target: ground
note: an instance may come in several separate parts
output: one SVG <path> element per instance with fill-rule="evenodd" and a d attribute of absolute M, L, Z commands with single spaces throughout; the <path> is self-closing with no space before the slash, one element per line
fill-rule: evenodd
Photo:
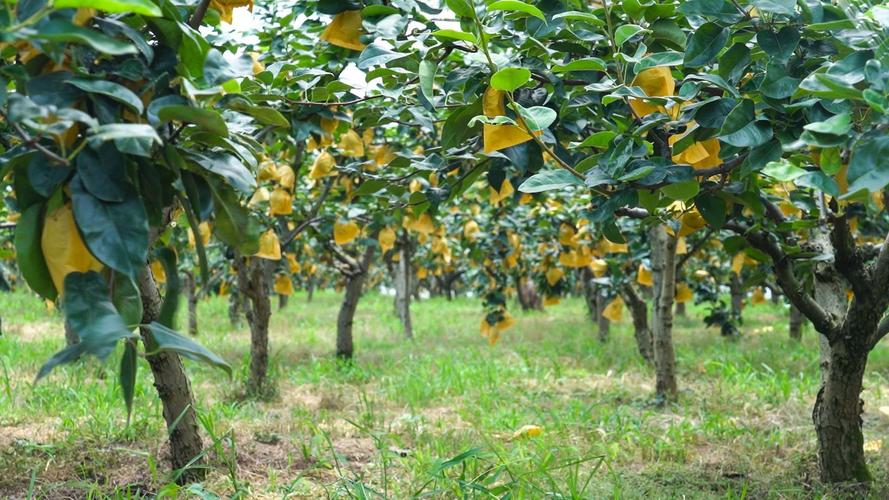
<path fill-rule="evenodd" d="M 161 410 L 145 363 L 141 364 L 135 406 L 130 423 L 116 381 L 117 352 L 104 364 L 93 359 L 59 369 L 37 384 L 32 383 L 40 365 L 65 343 L 60 319 L 33 296 L 20 293 L 0 295 L 3 326 L 0 355 L 0 498 L 88 498 L 159 496 L 271 498 L 373 497 L 492 498 L 511 492 L 514 498 L 804 498 L 845 495 L 819 485 L 810 413 L 819 382 L 817 340 L 809 328 L 801 345 L 787 338 L 787 310 L 771 304 L 747 308 L 741 337 L 733 342 L 702 326 L 698 308 L 677 320 L 676 343 L 681 393 L 678 403 L 662 409 L 652 403 L 653 372 L 636 354 L 628 317 L 613 327 L 609 344 L 598 343 L 581 299 L 568 299 L 544 312 L 514 313 L 519 322 L 493 347 L 477 334 L 482 311 L 477 300 L 432 298 L 413 305 L 416 340 L 403 339 L 390 297 L 369 293 L 360 302 L 355 325 L 356 361 L 347 366 L 332 357 L 339 295 L 332 292 L 317 293 L 310 304 L 304 295 L 294 295 L 285 309 L 274 313 L 271 328 L 271 366 L 278 393 L 267 402 L 242 399 L 249 349 L 248 328 L 229 326 L 225 298 L 200 303 L 200 341 L 227 359 L 236 371 L 232 380 L 216 369 L 187 360 L 212 467 L 204 484 L 181 490 L 171 483 Z M 864 427 L 868 460 L 876 480 L 871 497 L 889 497 L 889 444 L 882 446 L 889 430 L 889 348 L 882 344 L 872 353 L 866 376 Z M 526 424 L 542 427 L 540 436 L 515 439 L 512 434 Z"/>

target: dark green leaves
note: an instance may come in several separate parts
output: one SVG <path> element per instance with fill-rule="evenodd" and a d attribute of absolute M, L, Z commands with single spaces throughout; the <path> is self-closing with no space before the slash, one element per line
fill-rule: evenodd
<path fill-rule="evenodd" d="M 100 94 L 122 103 L 129 107 L 138 114 L 143 113 L 143 104 L 139 97 L 129 89 L 119 84 L 113 82 L 102 80 L 74 79 L 69 79 L 66 83 L 74 86 L 84 91 L 95 94 Z"/>
<path fill-rule="evenodd" d="M 795 12 L 796 0 L 751 0 L 751 2 L 759 11 L 784 15 L 793 15 Z"/>
<path fill-rule="evenodd" d="M 752 101 L 745 99 L 740 102 L 727 116 L 718 137 L 725 142 L 737 147 L 755 147 L 768 141 L 772 136 L 772 128 L 768 121 L 755 119 L 755 108 Z"/>
<path fill-rule="evenodd" d="M 97 198 L 87 191 L 79 177 L 75 175 L 70 184 L 74 216 L 86 244 L 92 254 L 105 265 L 134 279 L 145 264 L 147 256 L 148 240 L 148 222 L 144 206 L 141 199 L 135 192 L 131 192 L 122 202 L 105 202 Z"/>
<path fill-rule="evenodd" d="M 684 60 L 685 67 L 698 67 L 703 66 L 714 60 L 717 55 L 725 45 L 729 36 L 729 30 L 720 26 L 715 23 L 706 23 L 698 28 L 691 36 L 688 42 Z"/>
<path fill-rule="evenodd" d="M 235 157 L 226 153 L 211 152 L 207 152 L 203 154 L 193 153 L 190 158 L 205 169 L 222 177 L 232 186 L 245 194 L 251 194 L 256 185 L 255 179 L 249 170 Z"/>
<path fill-rule="evenodd" d="M 889 182 L 889 139 L 885 133 L 867 137 L 857 143 L 854 148 L 848 171 L 849 191 L 850 195 L 862 189 L 873 192 L 883 189 Z"/>
<path fill-rule="evenodd" d="M 228 130 L 224 121 L 218 112 L 209 109 L 197 108 L 185 105 L 168 105 L 160 109 L 157 114 L 158 119 L 163 123 L 171 121 L 176 121 L 195 124 L 200 128 L 215 135 L 228 136 Z"/>
<path fill-rule="evenodd" d="M 409 54 L 396 52 L 380 44 L 370 44 L 362 52 L 359 57 L 357 65 L 359 69 L 365 70 L 375 66 L 385 65 L 387 62 L 409 56 Z"/>
<path fill-rule="evenodd" d="M 788 61 L 793 52 L 799 44 L 800 36 L 799 30 L 795 27 L 791 26 L 786 26 L 777 33 L 770 31 L 762 30 L 757 33 L 757 39 L 763 51 L 767 53 L 773 61 L 784 63 Z"/>
<path fill-rule="evenodd" d="M 159 352 L 173 352 L 189 359 L 203 362 L 221 369 L 231 376 L 232 372 L 231 366 L 224 360 L 216 354 L 190 339 L 157 322 L 152 322 L 149 326 L 151 335 L 156 345 L 156 349 L 151 352 L 145 354 L 150 355 Z"/>
<path fill-rule="evenodd" d="M 80 337 L 80 342 L 60 351 L 42 366 L 37 376 L 38 380 L 47 375 L 55 366 L 74 361 L 84 354 L 94 355 L 104 360 L 110 354 L 118 340 L 134 336 L 109 299 L 109 292 L 104 280 L 100 274 L 92 271 L 87 273 L 73 272 L 67 275 L 64 282 L 65 298 L 63 305 L 66 320 L 71 328 Z"/>
<path fill-rule="evenodd" d="M 245 255 L 253 255 L 259 250 L 258 240 L 261 229 L 258 222 L 249 211 L 241 205 L 237 195 L 229 186 L 215 179 L 208 179 L 214 203 L 215 217 L 214 233 L 221 240 Z"/>
<path fill-rule="evenodd" d="M 54 42 L 71 42 L 85 45 L 99 52 L 111 55 L 118 55 L 133 54 L 137 52 L 136 48 L 128 43 L 122 42 L 93 30 L 77 26 L 67 21 L 59 19 L 55 19 L 38 24 L 38 28 L 31 38 L 39 40 L 44 40 Z"/>
<path fill-rule="evenodd" d="M 519 186 L 518 191 L 525 193 L 537 193 L 550 190 L 561 189 L 572 186 L 584 186 L 583 181 L 566 170 L 560 169 L 543 171 L 533 175 L 527 179 Z"/>

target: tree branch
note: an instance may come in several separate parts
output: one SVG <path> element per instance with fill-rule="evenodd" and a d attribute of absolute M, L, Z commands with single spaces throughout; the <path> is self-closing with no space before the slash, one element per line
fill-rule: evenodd
<path fill-rule="evenodd" d="M 206 14 L 210 4 L 210 0 L 201 0 L 191 17 L 188 24 L 193 29 L 197 30 L 200 26 Z"/>
<path fill-rule="evenodd" d="M 769 255 L 772 260 L 777 282 L 791 303 L 811 321 L 817 331 L 831 340 L 835 337 L 839 327 L 837 319 L 818 304 L 811 295 L 805 293 L 803 286 L 795 276 L 792 262 L 783 251 L 777 241 L 768 233 L 761 231 L 751 231 L 746 226 L 730 220 L 724 227 L 744 237 L 750 245 Z"/>

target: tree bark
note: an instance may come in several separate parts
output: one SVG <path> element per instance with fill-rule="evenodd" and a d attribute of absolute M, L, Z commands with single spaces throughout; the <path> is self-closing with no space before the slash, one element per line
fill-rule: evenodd
<path fill-rule="evenodd" d="M 732 315 L 739 320 L 742 318 L 742 313 L 744 298 L 744 293 L 740 276 L 733 272 L 731 275 L 730 287 L 731 309 Z"/>
<path fill-rule="evenodd" d="M 270 389 L 268 380 L 269 350 L 268 330 L 271 313 L 271 304 L 269 293 L 267 266 L 267 260 L 254 257 L 245 258 L 238 255 L 240 262 L 236 267 L 238 274 L 239 288 L 249 301 L 245 309 L 245 313 L 251 333 L 251 351 L 249 371 L 246 389 L 248 395 L 254 397 L 263 397 L 269 394 Z"/>
<path fill-rule="evenodd" d="M 344 298 L 339 311 L 337 323 L 336 356 L 342 359 L 350 360 L 354 354 L 353 331 L 354 317 L 361 294 L 363 285 L 374 253 L 374 246 L 368 245 L 360 262 L 357 269 L 351 269 L 352 274 L 347 277 L 347 281 Z"/>
<path fill-rule="evenodd" d="M 80 339 L 77 333 L 71 328 L 69 323 L 66 320 L 64 323 L 64 330 L 66 342 L 66 346 L 71 346 L 76 344 L 80 342 Z"/>
<path fill-rule="evenodd" d="M 285 295 L 279 295 L 278 298 L 278 309 L 281 310 L 285 309 L 289 301 L 289 296 Z"/>
<path fill-rule="evenodd" d="M 173 471 L 181 471 L 176 483 L 183 484 L 202 480 L 205 474 L 200 456 L 203 446 L 194 408 L 194 400 L 189 381 L 179 356 L 171 352 L 160 352 L 145 356 L 154 377 L 154 385 L 162 403 L 163 413 L 167 426 Z M 143 304 L 143 324 L 148 324 L 158 319 L 161 306 L 161 300 L 156 283 L 147 266 L 139 276 L 139 288 Z M 140 328 L 141 336 L 147 354 L 157 350 L 157 346 L 148 328 Z"/>
<path fill-rule="evenodd" d="M 307 290 L 307 303 L 311 303 L 313 298 L 313 295 L 315 287 L 315 278 L 310 276 L 308 279 Z"/>
<path fill-rule="evenodd" d="M 400 251 L 400 258 L 395 264 L 395 287 L 396 291 L 395 304 L 396 313 L 402 325 L 405 337 L 409 339 L 413 339 L 412 321 L 410 311 L 411 291 L 411 255 L 410 242 L 406 234 L 402 238 Z"/>
<path fill-rule="evenodd" d="M 687 315 L 686 304 L 685 302 L 678 302 L 675 306 L 675 315 L 679 317 L 686 317 Z"/>
<path fill-rule="evenodd" d="M 242 303 L 240 294 L 238 290 L 231 290 L 229 297 L 229 301 L 228 312 L 230 324 L 233 328 L 240 328 L 241 324 L 241 309 Z"/>
<path fill-rule="evenodd" d="M 630 283 L 626 283 L 622 290 L 622 294 L 626 302 L 631 313 L 634 327 L 634 332 L 639 353 L 648 363 L 654 363 L 653 342 L 651 331 L 648 324 L 648 306 L 634 285 Z"/>
<path fill-rule="evenodd" d="M 803 317 L 798 308 L 791 304 L 789 315 L 789 332 L 790 338 L 797 341 L 801 341 L 802 335 Z"/>
<path fill-rule="evenodd" d="M 821 471 L 821 479 L 825 482 L 842 482 L 849 481 L 868 482 L 872 479 L 867 467 L 864 454 L 861 416 L 864 403 L 860 397 L 864 372 L 867 359 L 867 352 L 860 352 L 841 341 L 830 346 L 829 360 L 822 386 L 818 393 L 812 415 L 818 439 L 818 454 Z"/>
<path fill-rule="evenodd" d="M 193 336 L 198 336 L 197 307 L 197 296 L 195 288 L 196 284 L 193 274 L 187 271 L 183 271 L 183 287 L 185 290 L 188 309 L 188 333 Z"/>
<path fill-rule="evenodd" d="M 596 310 L 599 341 L 603 343 L 608 341 L 610 333 L 610 320 L 603 315 L 604 310 L 608 302 L 608 297 L 601 293 L 596 293 Z"/>
<path fill-rule="evenodd" d="M 675 370 L 675 355 L 672 337 L 674 294 L 675 296 L 675 262 L 676 238 L 668 234 L 664 225 L 656 225 L 650 230 L 651 256 L 654 300 L 653 331 L 654 354 L 656 377 L 656 396 L 663 401 L 675 400 L 678 391 Z"/>

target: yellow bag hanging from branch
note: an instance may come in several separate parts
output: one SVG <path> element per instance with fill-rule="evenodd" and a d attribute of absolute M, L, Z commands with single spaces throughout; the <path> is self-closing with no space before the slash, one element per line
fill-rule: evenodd
<path fill-rule="evenodd" d="M 233 20 L 233 9 L 241 7 L 248 7 L 251 12 L 253 11 L 253 0 L 211 0 L 210 7 L 216 10 L 220 13 L 220 19 L 225 22 L 231 24 Z"/>
<path fill-rule="evenodd" d="M 504 179 L 498 192 L 493 186 L 489 187 L 490 193 L 490 202 L 493 206 L 497 204 L 513 195 L 514 189 L 509 179 Z"/>
<path fill-rule="evenodd" d="M 354 158 L 361 157 L 365 154 L 363 141 L 359 135 L 353 129 L 349 129 L 346 133 L 342 134 L 338 146 L 342 152 L 343 156 Z"/>
<path fill-rule="evenodd" d="M 745 263 L 745 258 L 746 256 L 744 252 L 738 252 L 732 259 L 731 267 L 731 271 L 738 276 L 740 276 Z"/>
<path fill-rule="evenodd" d="M 649 287 L 653 286 L 653 278 L 652 271 L 647 267 L 643 264 L 640 264 L 638 269 L 637 276 L 636 280 L 638 284 Z"/>
<path fill-rule="evenodd" d="M 102 271 L 103 264 L 90 253 L 81 237 L 75 222 L 72 209 L 70 204 L 65 204 L 46 215 L 41 239 L 41 246 L 49 273 L 59 295 L 63 293 L 65 276 L 72 272 Z"/>
<path fill-rule="evenodd" d="M 688 285 L 684 283 L 677 283 L 675 292 L 674 297 L 674 301 L 678 303 L 682 303 L 690 301 L 693 297 L 692 291 Z"/>
<path fill-rule="evenodd" d="M 383 253 L 387 252 L 393 248 L 394 248 L 396 239 L 396 232 L 390 227 L 386 227 L 379 231 L 378 237 L 378 241 Z"/>
<path fill-rule="evenodd" d="M 358 224 L 353 221 L 349 221 L 341 222 L 337 221 L 334 225 L 333 232 L 335 242 L 339 245 L 345 245 L 356 239 L 360 232 Z"/>
<path fill-rule="evenodd" d="M 546 271 L 545 276 L 547 281 L 550 286 L 554 286 L 562 279 L 564 275 L 564 271 L 562 269 L 554 267 Z"/>
<path fill-rule="evenodd" d="M 499 125 L 489 124 L 483 124 L 483 136 L 484 150 L 486 154 L 520 144 L 533 138 L 522 127 L 508 124 Z M 483 96 L 483 112 L 485 116 L 492 118 L 506 115 L 506 110 L 504 102 L 505 98 L 504 92 L 488 87 Z M 540 136 L 540 131 L 534 133 Z"/>
<path fill-rule="evenodd" d="M 331 23 L 320 36 L 320 39 L 337 46 L 352 50 L 359 51 L 363 50 L 365 46 L 360 40 L 362 20 L 361 12 L 358 10 L 342 11 L 335 16 Z"/>
<path fill-rule="evenodd" d="M 285 274 L 279 274 L 276 278 L 274 284 L 274 290 L 276 294 L 287 296 L 292 295 L 293 291 L 293 287 L 292 282 L 289 276 Z"/>
<path fill-rule="evenodd" d="M 334 156 L 326 151 L 322 151 L 315 159 L 309 174 L 310 179 L 316 180 L 331 175 L 333 168 L 337 165 Z"/>
<path fill-rule="evenodd" d="M 673 78 L 669 67 L 660 66 L 644 70 L 638 73 L 630 85 L 640 87 L 647 96 L 654 97 L 663 97 L 672 96 L 675 91 L 675 81 Z M 629 104 L 635 114 L 641 118 L 653 113 L 660 112 L 666 113 L 665 107 L 661 105 L 650 104 L 641 99 L 633 98 L 629 98 Z"/>
<path fill-rule="evenodd" d="M 281 253 L 280 242 L 276 233 L 271 229 L 270 229 L 261 235 L 259 241 L 259 250 L 255 255 L 256 257 L 271 260 L 281 260 Z"/>
<path fill-rule="evenodd" d="M 296 260 L 296 256 L 292 253 L 286 253 L 285 255 L 290 273 L 295 274 L 299 273 L 301 269 L 300 263 Z"/>
<path fill-rule="evenodd" d="M 719 156 L 720 150 L 720 143 L 715 137 L 696 142 L 677 153 L 671 153 L 671 159 L 678 164 L 687 164 L 696 169 L 712 168 L 720 165 L 722 161 Z M 679 141 L 695 130 L 696 124 L 692 121 L 687 125 L 686 129 L 683 133 L 671 135 L 668 139 L 668 143 L 671 148 Z"/>
<path fill-rule="evenodd" d="M 292 214 L 293 210 L 293 199 L 291 193 L 280 187 L 276 187 L 271 194 L 270 199 L 269 215 L 271 216 Z"/>
<path fill-rule="evenodd" d="M 606 305 L 602 312 L 602 316 L 612 322 L 619 322 L 622 318 L 624 306 L 625 305 L 623 299 L 619 296 L 617 296 Z"/>
<path fill-rule="evenodd" d="M 292 191 L 294 187 L 295 183 L 295 173 L 293 169 L 288 165 L 284 165 L 277 168 L 277 173 L 276 178 L 280 186 L 287 189 L 287 190 Z"/>
<path fill-rule="evenodd" d="M 463 231 L 464 238 L 470 241 L 474 241 L 477 237 L 478 233 L 480 232 L 480 228 L 477 222 L 473 220 L 469 220 L 464 224 Z"/>
<path fill-rule="evenodd" d="M 764 291 L 762 287 L 757 287 L 753 292 L 751 298 L 751 303 L 755 305 L 762 304 L 766 302 Z"/>

